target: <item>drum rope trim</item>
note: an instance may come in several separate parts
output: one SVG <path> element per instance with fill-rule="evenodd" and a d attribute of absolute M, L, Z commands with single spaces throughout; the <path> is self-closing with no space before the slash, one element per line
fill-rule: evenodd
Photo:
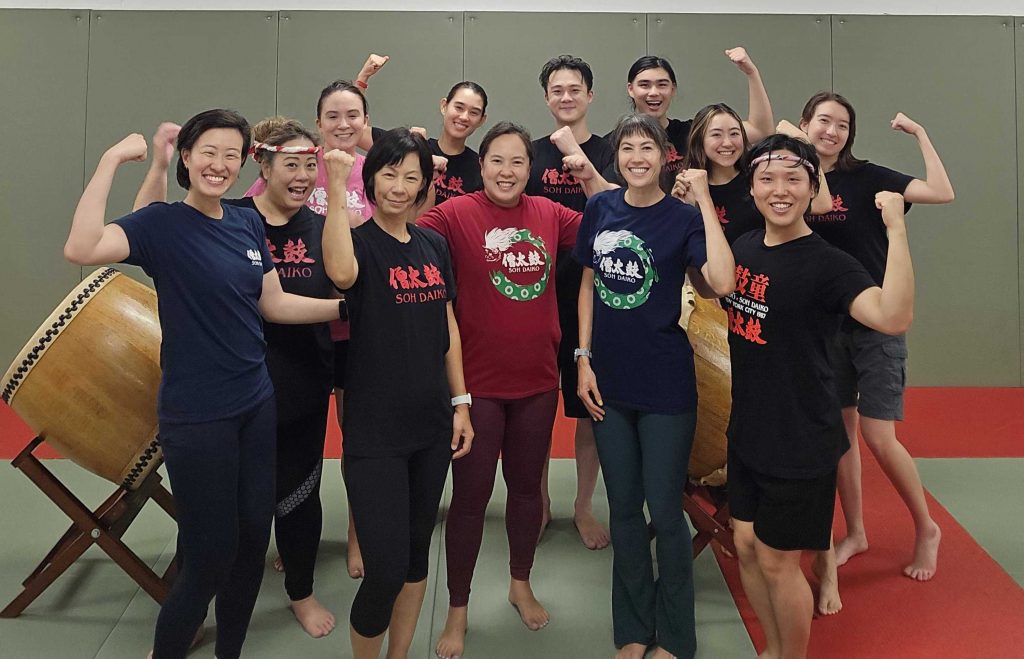
<path fill-rule="evenodd" d="M 89 282 L 69 304 L 45 332 L 41 334 L 35 344 L 28 352 L 5 386 L 0 396 L 4 402 L 8 404 L 35 364 L 41 357 L 51 342 L 74 317 L 94 293 L 102 288 L 108 280 L 121 273 L 113 268 L 107 268 Z"/>
<path fill-rule="evenodd" d="M 135 464 L 128 473 L 122 483 L 122 487 L 126 489 L 134 489 L 134 486 L 139 477 L 146 472 L 149 464 L 160 455 L 161 451 L 158 437 L 151 441 L 149 445 L 141 455 Z"/>

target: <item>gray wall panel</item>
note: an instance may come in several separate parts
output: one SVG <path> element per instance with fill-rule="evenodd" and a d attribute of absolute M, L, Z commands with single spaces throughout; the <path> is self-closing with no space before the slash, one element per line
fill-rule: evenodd
<path fill-rule="evenodd" d="M 463 18 L 460 12 L 282 12 L 280 24 L 280 72 L 277 95 L 279 112 L 313 127 L 317 100 L 322 88 L 335 79 L 353 79 L 370 52 L 391 56 L 389 63 L 371 79 L 367 93 L 372 124 L 385 128 L 406 125 L 424 126 L 432 137 L 440 132 L 439 101 L 455 83 L 463 80 Z"/>
<path fill-rule="evenodd" d="M 87 59 L 89 31 L 89 11 L 0 10 L 0 60 L 3 64 L 3 74 L 0 78 L 0 115 L 3 119 L 4 158 L 0 158 L 0 220 L 4 232 L 3 257 L 0 261 L 0 274 L 6 289 L 0 309 L 0 369 L 4 370 L 30 336 L 80 278 L 81 270 L 63 260 L 62 250 L 78 196 L 82 192 Z"/>
<path fill-rule="evenodd" d="M 807 98 L 819 90 L 831 86 L 830 23 L 827 16 L 748 15 L 693 15 L 651 14 L 649 18 L 649 36 L 650 52 L 668 58 L 677 74 L 678 89 L 671 116 L 681 119 L 691 118 L 702 106 L 725 101 L 745 118 L 748 106 L 748 91 L 746 78 L 724 54 L 724 50 L 738 46 L 745 47 L 759 70 L 770 98 L 776 120 L 785 118 L 794 121 Z M 781 43 L 799 43 L 799 47 L 780 47 Z"/>
<path fill-rule="evenodd" d="M 984 17 L 855 17 L 833 17 L 835 89 L 849 98 L 858 111 L 856 155 L 922 178 L 926 172 L 914 137 L 890 130 L 889 122 L 899 110 L 925 126 L 946 166 L 958 196 L 954 204 L 938 207 L 918 206 L 907 216 L 917 282 L 915 325 L 910 332 L 912 385 L 1017 385 L 1020 381 L 1016 188 L 1017 164 L 1012 142 L 1015 129 L 1013 30 L 1007 19 Z"/>
<path fill-rule="evenodd" d="M 1021 178 L 1024 173 L 1024 17 L 1018 16 L 1013 21 L 1016 27 L 1015 34 L 1017 110 L 1017 159 L 1016 180 L 1018 200 L 1017 207 L 1017 223 L 1019 267 L 1018 272 L 1019 310 L 1019 348 L 1021 352 L 1020 373 L 1019 385 L 1024 386 L 1024 186 L 1021 182 Z"/>
<path fill-rule="evenodd" d="M 488 125 L 510 118 L 525 125 L 536 138 L 550 133 L 554 127 L 554 121 L 546 105 L 538 77 L 544 62 L 560 54 L 573 54 L 586 60 L 594 72 L 594 100 L 588 114 L 588 125 L 593 133 L 603 134 L 612 129 L 618 117 L 626 111 L 625 79 L 628 66 L 646 51 L 646 24 L 644 15 L 575 13 L 571 14 L 483 13 L 467 12 L 465 27 L 465 69 L 467 78 L 482 83 L 491 100 Z"/>
<path fill-rule="evenodd" d="M 273 12 L 137 12 L 93 11 L 89 58 L 88 121 L 85 149 L 87 169 L 91 172 L 103 151 L 130 132 L 141 132 L 149 141 L 158 123 L 165 120 L 181 123 L 199 111 L 219 107 L 234 108 L 253 122 L 274 113 L 277 70 L 277 15 Z M 116 218 L 130 211 L 134 196 L 147 168 L 143 163 L 123 165 L 113 187 L 107 209 L 108 218 Z M 255 176 L 257 169 L 251 161 L 242 169 L 240 179 L 229 194 L 241 195 Z M 174 181 L 173 162 L 168 195 L 173 199 L 183 199 L 184 193 Z"/>

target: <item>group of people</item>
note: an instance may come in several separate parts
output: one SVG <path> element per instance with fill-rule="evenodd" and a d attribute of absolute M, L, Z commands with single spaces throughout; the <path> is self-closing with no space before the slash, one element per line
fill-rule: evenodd
<path fill-rule="evenodd" d="M 587 548 L 613 547 L 612 614 L 617 657 L 692 657 L 697 649 L 690 535 L 681 504 L 696 421 L 697 389 L 691 345 L 678 323 L 684 284 L 727 308 L 733 380 L 728 462 L 728 496 L 743 585 L 768 639 L 764 657 L 802 656 L 807 647 L 814 602 L 799 562 L 802 550 L 816 550 L 822 614 L 840 609 L 836 567 L 868 548 L 861 503 L 858 427 L 912 514 L 918 537 L 906 575 L 924 581 L 935 573 L 939 540 L 912 460 L 895 436 L 906 372 L 905 332 L 913 315 L 913 276 L 903 217 L 910 204 L 951 202 L 953 189 L 924 128 L 899 113 L 891 127 L 917 137 L 927 172 L 922 180 L 853 157 L 856 116 L 850 101 L 830 91 L 812 96 L 797 123 L 776 123 L 758 70 L 742 47 L 725 52 L 747 79 L 751 106 L 746 121 L 726 104 L 708 105 L 689 121 L 668 117 L 678 82 L 668 60 L 644 55 L 628 71 L 626 89 L 635 109 L 604 137 L 590 133 L 586 116 L 595 94 L 589 64 L 566 54 L 544 63 L 539 80 L 555 125 L 550 135 L 534 140 L 522 126 L 504 120 L 489 128 L 476 153 L 465 142 L 487 121 L 487 93 L 474 81 L 459 82 L 441 100 L 442 134 L 428 141 L 422 129 L 370 127 L 367 83 L 389 60 L 372 54 L 354 80 L 327 84 L 317 101 L 316 130 L 277 116 L 253 126 L 231 110 L 208 110 L 179 125 L 161 124 L 150 147 L 133 133 L 105 152 L 76 209 L 64 256 L 80 265 L 123 262 L 141 265 L 157 286 L 162 333 L 159 435 L 178 512 L 180 571 L 157 621 L 152 657 L 184 657 L 215 597 L 218 658 L 239 657 L 260 584 L 273 523 L 291 610 L 310 636 L 326 636 L 337 622 L 312 591 L 323 518 L 319 490 L 329 398 L 334 391 L 343 435 L 343 473 L 350 511 L 348 573 L 361 581 L 348 618 L 354 657 L 379 657 L 386 635 L 389 658 L 406 657 L 425 594 L 430 540 L 449 467 L 454 484 L 444 532 L 450 609 L 434 650 L 440 659 L 465 656 L 469 598 L 499 458 L 508 492 L 505 513 L 509 550 L 509 601 L 530 630 L 545 628 L 551 618 L 529 583 L 536 547 L 551 516 L 546 467 L 561 388 L 565 415 L 576 420 L 577 493 L 573 520 Z M 107 197 L 118 166 L 153 157 L 132 213 L 104 225 Z M 258 178 L 241 199 L 224 199 L 250 153 L 259 166 Z M 593 517 L 591 501 L 600 468 L 608 494 L 610 533 Z M 167 175 L 175 153 L 184 201 L 167 204 Z M 849 534 L 833 546 L 831 530 L 837 488 Z M 650 543 L 653 529 L 657 564 L 656 581 Z"/>

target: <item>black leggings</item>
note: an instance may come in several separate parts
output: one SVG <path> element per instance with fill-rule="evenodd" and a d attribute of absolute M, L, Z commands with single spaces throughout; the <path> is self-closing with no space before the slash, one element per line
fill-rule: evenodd
<path fill-rule="evenodd" d="M 285 405 L 278 404 L 277 443 L 277 502 L 275 510 L 275 538 L 285 571 L 285 588 L 290 600 L 297 601 L 310 596 L 313 591 L 314 569 L 322 531 L 322 509 L 320 497 L 320 485 L 329 399 L 329 389 L 314 405 L 304 404 L 301 409 L 287 410 Z"/>
<path fill-rule="evenodd" d="M 203 423 L 179 424 L 161 423 L 159 435 L 177 512 L 180 571 L 157 619 L 153 658 L 184 658 L 194 636 L 206 616 L 209 603 L 216 595 L 217 640 L 214 654 L 221 659 L 239 658 L 261 582 L 274 505 L 276 405 L 273 396 L 240 416 Z"/>
<path fill-rule="evenodd" d="M 450 443 L 446 439 L 410 454 L 391 457 L 370 457 L 346 456 L 343 464 L 350 508 L 362 551 L 365 575 L 353 602 L 350 617 L 352 628 L 363 637 L 375 637 L 387 631 L 395 601 L 405 584 L 423 581 L 427 577 L 430 541 L 451 457 Z"/>

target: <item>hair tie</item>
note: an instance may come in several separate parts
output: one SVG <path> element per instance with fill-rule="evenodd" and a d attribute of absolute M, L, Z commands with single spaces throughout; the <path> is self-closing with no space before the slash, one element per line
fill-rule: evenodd
<path fill-rule="evenodd" d="M 764 162 L 768 162 L 772 160 L 777 160 L 793 162 L 806 168 L 812 176 L 815 174 L 815 169 L 813 164 L 807 160 L 798 156 L 786 154 L 782 154 L 773 152 L 769 152 L 757 157 L 751 161 L 750 167 L 752 168 Z"/>

